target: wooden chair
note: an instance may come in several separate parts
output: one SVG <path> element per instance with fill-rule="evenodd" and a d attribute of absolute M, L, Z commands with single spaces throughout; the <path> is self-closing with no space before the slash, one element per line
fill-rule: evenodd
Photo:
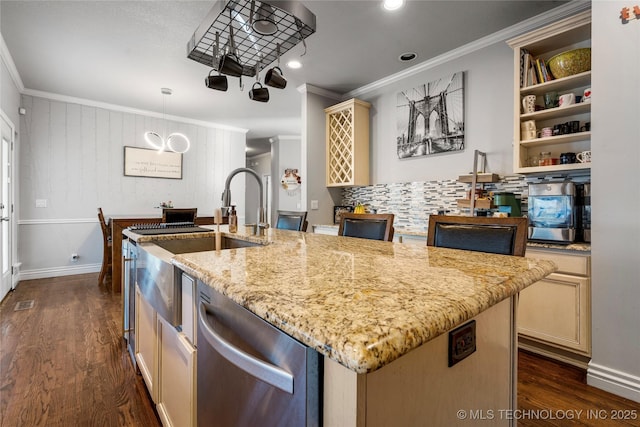
<path fill-rule="evenodd" d="M 162 217 L 162 223 L 171 223 L 182 222 L 195 223 L 197 215 L 197 208 L 163 208 Z"/>
<path fill-rule="evenodd" d="M 356 237 L 376 240 L 393 241 L 394 230 L 393 226 L 394 214 L 365 214 L 343 213 L 341 217 L 338 234 L 340 236 Z"/>
<path fill-rule="evenodd" d="M 528 223 L 526 218 L 518 217 L 505 217 L 507 218 L 430 215 L 427 239 L 427 245 L 474 251 L 520 256 L 524 256 L 526 248 Z"/>
<path fill-rule="evenodd" d="M 307 212 L 286 211 L 278 210 L 278 215 L 275 228 L 280 229 L 299 231 L 306 232 L 308 224 L 306 220 Z"/>
<path fill-rule="evenodd" d="M 111 273 L 112 265 L 112 238 L 110 229 L 107 224 L 101 208 L 98 208 L 98 216 L 103 236 L 103 257 L 101 269 L 99 277 L 99 284 L 102 284 L 105 278 Z"/>

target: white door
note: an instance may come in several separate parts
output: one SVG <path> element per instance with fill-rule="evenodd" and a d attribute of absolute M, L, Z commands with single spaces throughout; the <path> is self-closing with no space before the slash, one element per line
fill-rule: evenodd
<path fill-rule="evenodd" d="M 12 198 L 12 191 L 11 170 L 14 128 L 12 124 L 4 114 L 0 115 L 1 121 L 0 174 L 1 172 L 0 185 L 0 300 L 3 299 L 12 287 L 12 277 L 11 273 L 12 257 L 12 207 L 13 203 Z"/>

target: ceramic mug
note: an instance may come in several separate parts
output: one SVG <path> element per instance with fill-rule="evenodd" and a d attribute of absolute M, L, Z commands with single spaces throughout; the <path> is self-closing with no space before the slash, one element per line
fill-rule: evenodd
<path fill-rule="evenodd" d="M 577 157 L 575 153 L 571 152 L 567 152 L 565 153 L 561 153 L 560 158 L 560 163 L 563 164 L 569 164 L 576 163 L 577 159 Z"/>
<path fill-rule="evenodd" d="M 524 114 L 531 113 L 535 112 L 535 108 L 536 96 L 534 95 L 527 95 L 522 99 L 523 111 Z"/>
<path fill-rule="evenodd" d="M 567 93 L 567 94 L 560 95 L 559 100 L 559 107 L 565 107 L 570 105 L 575 104 L 575 94 L 571 93 Z"/>
<path fill-rule="evenodd" d="M 591 150 L 587 150 L 576 154 L 576 159 L 581 163 L 586 163 L 591 162 Z"/>
<path fill-rule="evenodd" d="M 550 127 L 545 127 L 541 129 L 540 133 L 540 137 L 545 138 L 545 137 L 549 137 L 553 135 L 553 129 Z"/>
<path fill-rule="evenodd" d="M 584 90 L 582 100 L 580 100 L 584 103 L 590 102 L 591 100 L 591 88 L 589 87 Z"/>
<path fill-rule="evenodd" d="M 521 123 L 521 139 L 524 140 L 528 140 L 535 139 L 537 134 L 536 129 L 536 125 L 534 120 L 530 120 Z"/>

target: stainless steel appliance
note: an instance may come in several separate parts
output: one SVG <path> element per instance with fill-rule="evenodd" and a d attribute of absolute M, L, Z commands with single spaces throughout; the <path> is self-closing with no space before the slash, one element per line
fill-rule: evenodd
<path fill-rule="evenodd" d="M 321 356 L 315 351 L 287 335 L 203 283 L 198 282 L 197 380 L 197 418 L 199 426 L 322 426 L 321 383 Z"/>
<path fill-rule="evenodd" d="M 585 183 L 577 186 L 577 210 L 578 228 L 577 239 L 586 242 L 591 242 L 591 198 L 590 183 Z"/>
<path fill-rule="evenodd" d="M 123 309 L 123 320 L 124 338 L 127 344 L 127 349 L 130 355 L 134 368 L 138 368 L 135 357 L 135 299 L 136 277 L 136 260 L 137 248 L 136 243 L 125 238 L 122 242 L 122 254 L 123 258 L 122 263 L 123 291 L 124 304 Z"/>
<path fill-rule="evenodd" d="M 174 254 L 155 244 L 159 242 L 145 242 L 138 244 L 136 264 L 136 284 L 140 292 L 148 303 L 153 307 L 160 316 L 176 328 L 181 322 L 181 287 L 177 285 L 175 268 L 170 261 Z M 207 238 L 208 241 L 213 242 L 213 238 Z"/>
<path fill-rule="evenodd" d="M 564 243 L 574 242 L 576 238 L 576 188 L 573 182 L 566 181 L 558 183 L 529 184 L 528 213 L 529 229 L 528 236 L 529 240 L 552 241 Z"/>

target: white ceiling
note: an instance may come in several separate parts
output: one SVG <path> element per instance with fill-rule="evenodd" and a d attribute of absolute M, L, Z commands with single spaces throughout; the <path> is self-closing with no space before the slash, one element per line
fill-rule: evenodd
<path fill-rule="evenodd" d="M 173 88 L 173 95 L 166 98 L 165 114 L 248 129 L 247 140 L 265 141 L 270 135 L 300 135 L 301 100 L 297 87 L 305 83 L 342 94 L 364 86 L 560 5 L 564 1 L 408 1 L 402 10 L 391 12 L 383 11 L 380 0 L 338 1 L 302 1 L 317 16 L 317 31 L 307 39 L 307 54 L 301 58 L 304 68 L 297 70 L 282 68 L 288 83 L 284 90 L 270 89 L 271 98 L 267 104 L 249 100 L 248 90 L 252 80 L 246 77 L 244 91 L 240 93 L 237 79 L 231 77 L 227 93 L 205 88 L 204 79 L 211 69 L 186 57 L 186 44 L 215 1 L 19 1 L 1 0 L 0 5 L 0 29 L 26 89 L 85 99 L 148 111 L 162 112 L 161 87 Z M 417 53 L 418 60 L 403 64 L 396 58 L 407 50 Z M 284 55 L 281 62 L 301 55 L 304 47 L 300 44 Z"/>

